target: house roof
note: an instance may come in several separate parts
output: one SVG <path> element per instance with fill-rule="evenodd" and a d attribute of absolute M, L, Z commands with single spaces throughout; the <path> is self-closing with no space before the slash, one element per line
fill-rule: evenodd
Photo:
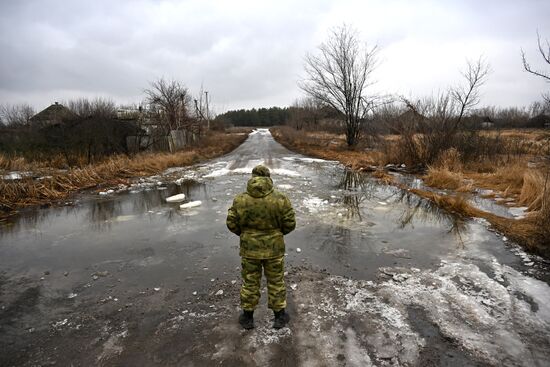
<path fill-rule="evenodd" d="M 67 108 L 57 102 L 56 102 L 33 116 L 30 120 L 32 123 L 49 124 L 57 124 L 70 119 L 75 118 L 78 116 Z"/>

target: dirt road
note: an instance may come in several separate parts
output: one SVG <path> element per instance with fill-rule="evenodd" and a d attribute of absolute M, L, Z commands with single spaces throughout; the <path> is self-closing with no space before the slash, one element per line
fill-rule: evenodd
<path fill-rule="evenodd" d="M 491 230 L 481 221 L 463 222 L 403 191 L 382 185 L 369 177 L 346 170 L 337 163 L 308 158 L 292 153 L 275 142 L 267 130 L 256 130 L 240 148 L 219 159 L 189 168 L 172 168 L 160 176 L 142 178 L 130 187 L 122 187 L 106 195 L 83 194 L 67 207 L 31 210 L 0 228 L 0 365 L 5 366 L 388 366 L 545 366 L 550 358 L 550 275 L 548 262 L 527 254 Z M 273 331 L 264 291 L 254 331 L 242 331 L 237 324 L 240 277 L 237 237 L 225 230 L 225 215 L 234 195 L 244 190 L 250 170 L 259 162 L 271 167 L 275 184 L 289 195 L 297 211 L 298 229 L 287 237 L 288 299 L 292 320 L 288 328 Z M 184 192 L 190 200 L 201 200 L 203 205 L 186 211 L 164 201 L 165 197 Z"/>

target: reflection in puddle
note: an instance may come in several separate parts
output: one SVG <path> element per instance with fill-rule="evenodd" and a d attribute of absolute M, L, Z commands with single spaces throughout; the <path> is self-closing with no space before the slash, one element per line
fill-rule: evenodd
<path fill-rule="evenodd" d="M 382 186 L 369 175 L 343 168 L 338 177 L 338 172 L 333 172 L 333 179 L 336 183 L 335 187 L 340 191 L 340 195 L 335 202 L 341 204 L 346 210 L 344 218 L 353 222 L 362 222 L 369 213 L 367 209 L 377 212 L 377 216 L 391 212 L 401 211 L 396 220 L 399 229 L 409 228 L 414 229 L 415 222 L 430 223 L 448 227 L 448 232 L 454 234 L 460 239 L 460 233 L 466 229 L 466 221 L 461 217 L 442 209 L 430 200 L 421 198 L 405 190 L 390 186 Z M 395 205 L 399 203 L 403 205 Z"/>
<path fill-rule="evenodd" d="M 424 222 L 428 221 L 438 223 L 449 227 L 449 232 L 457 235 L 459 239 L 461 238 L 460 234 L 466 230 L 466 221 L 459 216 L 442 209 L 430 200 L 424 199 L 412 194 L 408 191 L 402 190 L 398 199 L 397 200 L 405 204 L 403 212 L 399 218 L 400 223 L 400 228 L 405 228 L 409 226 L 414 229 L 414 220 Z"/>
<path fill-rule="evenodd" d="M 117 195 L 98 197 L 94 196 L 70 206 L 58 208 L 25 210 L 20 215 L 9 218 L 0 226 L 0 237 L 21 231 L 39 228 L 42 222 L 57 216 L 73 216 L 82 215 L 82 222 L 94 231 L 109 231 L 114 224 L 133 220 L 144 214 L 152 214 L 161 216 L 169 222 L 181 217 L 181 213 L 177 209 L 178 205 L 167 204 L 164 198 L 184 192 L 187 198 L 201 197 L 205 199 L 209 197 L 206 185 L 194 180 L 186 179 L 177 183 L 169 183 L 166 187 L 150 190 L 144 190 L 129 195 L 124 193 Z M 168 211 L 165 209 L 169 205 Z"/>
<path fill-rule="evenodd" d="M 346 214 L 346 219 L 355 219 L 359 221 L 362 221 L 361 207 L 364 202 L 372 197 L 376 191 L 375 183 L 365 175 L 361 173 L 347 169 L 345 169 L 337 186 L 338 189 L 343 190 L 343 194 L 339 202 L 347 209 Z"/>

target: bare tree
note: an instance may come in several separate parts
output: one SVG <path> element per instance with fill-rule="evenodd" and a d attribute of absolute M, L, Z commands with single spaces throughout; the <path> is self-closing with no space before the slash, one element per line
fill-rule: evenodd
<path fill-rule="evenodd" d="M 171 130 L 176 130 L 186 128 L 189 121 L 189 107 L 191 103 L 191 97 L 187 88 L 182 84 L 175 80 L 166 80 L 162 78 L 155 81 L 151 82 L 150 88 L 144 91 L 151 109 L 156 112 L 159 120 L 159 124 L 166 134 Z"/>
<path fill-rule="evenodd" d="M 10 127 L 19 127 L 26 126 L 30 123 L 30 118 L 35 115 L 35 110 L 30 105 L 26 104 L 18 104 L 12 105 L 7 104 L 3 105 L 0 105 L 0 123 Z"/>
<path fill-rule="evenodd" d="M 315 99 L 339 111 L 345 116 L 346 130 L 346 138 L 348 146 L 354 146 L 358 141 L 362 125 L 368 113 L 372 108 L 374 99 L 366 94 L 367 88 L 372 85 L 371 76 L 375 68 L 378 50 L 377 45 L 370 48 L 359 41 L 357 31 L 349 26 L 345 25 L 333 29 L 330 33 L 327 41 L 319 46 L 319 54 L 307 54 L 305 60 L 305 69 L 307 76 L 299 85 L 302 90 Z"/>
<path fill-rule="evenodd" d="M 409 111 L 402 114 L 397 118 L 401 121 L 393 126 L 400 130 L 401 139 L 399 151 L 403 153 L 400 159 L 408 159 L 409 163 L 425 165 L 433 163 L 441 153 L 450 148 L 455 147 L 465 141 L 460 137 L 464 119 L 480 101 L 480 88 L 485 82 L 490 71 L 489 65 L 480 57 L 476 62 L 468 61 L 466 69 L 461 73 L 464 79 L 462 84 L 443 91 L 434 96 L 414 101 L 403 97 L 402 101 Z"/>
<path fill-rule="evenodd" d="M 485 83 L 490 72 L 490 66 L 481 56 L 475 61 L 468 60 L 466 70 L 461 73 L 465 80 L 465 84 L 456 86 L 449 91 L 452 97 L 458 105 L 458 112 L 455 123 L 454 129 L 458 128 L 465 114 L 468 112 L 479 103 L 480 99 L 479 88 Z"/>
<path fill-rule="evenodd" d="M 539 70 L 532 68 L 527 59 L 525 53 L 522 48 L 521 52 L 523 67 L 528 72 L 539 77 L 543 78 L 546 82 L 550 82 L 550 72 L 546 71 Z M 537 43 L 539 52 L 543 59 L 545 63 L 550 65 L 550 43 L 548 39 L 545 39 L 544 46 L 539 33 L 537 30 Z M 543 96 L 544 100 L 548 103 L 550 103 L 550 93 L 544 93 Z"/>
<path fill-rule="evenodd" d="M 73 112 L 77 115 L 82 118 L 96 117 L 109 118 L 116 116 L 116 105 L 112 100 L 99 97 L 94 99 L 81 98 L 72 100 L 70 100 L 64 104 Z"/>

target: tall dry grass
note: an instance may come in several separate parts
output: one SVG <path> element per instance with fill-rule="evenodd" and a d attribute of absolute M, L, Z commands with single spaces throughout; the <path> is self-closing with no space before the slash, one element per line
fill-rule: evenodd
<path fill-rule="evenodd" d="M 522 186 L 519 198 L 519 203 L 523 205 L 527 205 L 531 211 L 540 210 L 544 208 L 545 200 L 548 201 L 547 196 L 550 191 L 550 185 L 548 177 L 548 171 L 536 170 L 530 169 L 525 172 L 523 179 L 523 186 Z"/>
<path fill-rule="evenodd" d="M 13 171 L 17 170 L 19 171 L 28 170 L 29 166 L 29 163 L 22 157 L 10 157 L 1 153 L 0 154 L 0 170 Z"/>
<path fill-rule="evenodd" d="M 457 190 L 464 187 L 464 176 L 460 173 L 454 172 L 445 167 L 441 168 L 429 167 L 427 173 L 424 177 L 424 183 L 429 186 L 442 189 Z"/>
<path fill-rule="evenodd" d="M 205 138 L 200 146 L 173 153 L 143 153 L 130 158 L 122 155 L 111 157 L 100 163 L 86 166 L 82 168 L 75 168 L 62 172 L 56 171 L 49 176 L 41 179 L 25 178 L 21 180 L 0 180 L 0 212 L 8 213 L 21 206 L 47 203 L 65 198 L 76 191 L 90 188 L 104 184 L 115 184 L 125 182 L 128 178 L 156 174 L 170 167 L 191 165 L 205 159 L 209 159 L 229 152 L 234 149 L 246 139 L 247 135 L 214 133 Z"/>
<path fill-rule="evenodd" d="M 461 156 L 457 149 L 451 148 L 441 152 L 433 165 L 428 167 L 427 173 L 424 177 L 424 181 L 426 185 L 437 188 L 444 189 L 465 191 L 466 186 L 464 182 L 464 177 L 462 173 L 463 167 Z"/>

